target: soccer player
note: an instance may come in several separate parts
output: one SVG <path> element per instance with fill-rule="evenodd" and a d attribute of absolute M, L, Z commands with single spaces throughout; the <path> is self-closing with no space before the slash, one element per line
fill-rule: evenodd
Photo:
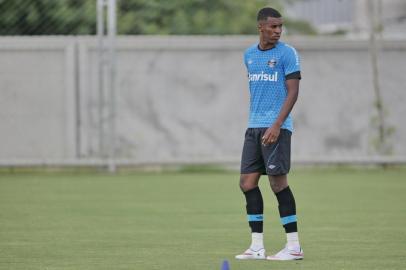
<path fill-rule="evenodd" d="M 259 36 L 259 42 L 248 48 L 244 54 L 244 60 L 248 73 L 250 97 L 250 110 L 248 128 L 245 134 L 245 139 L 242 153 L 240 183 L 240 187 L 245 196 L 248 221 L 251 231 L 252 241 L 250 247 L 235 258 L 240 259 L 294 260 L 303 259 L 304 255 L 299 242 L 297 223 L 295 199 L 287 181 L 287 175 L 290 169 L 290 144 L 293 127 L 290 113 L 298 97 L 300 75 L 300 65 L 299 56 L 296 50 L 288 44 L 279 41 L 282 31 L 283 20 L 280 13 L 275 9 L 267 7 L 259 11 L 257 17 Z M 267 174 L 272 191 L 277 197 L 280 219 L 286 233 L 287 243 L 283 249 L 274 255 L 266 257 L 263 239 L 263 199 L 258 184 L 260 178 L 262 174 Z"/>

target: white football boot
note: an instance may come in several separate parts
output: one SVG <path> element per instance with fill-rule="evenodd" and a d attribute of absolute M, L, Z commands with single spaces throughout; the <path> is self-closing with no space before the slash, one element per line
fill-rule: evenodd
<path fill-rule="evenodd" d="M 304 257 L 304 253 L 302 249 L 300 248 L 297 250 L 291 250 L 286 247 L 280 251 L 276 254 L 271 256 L 267 256 L 266 260 L 276 260 L 280 261 L 295 260 L 302 260 Z"/>
<path fill-rule="evenodd" d="M 265 250 L 263 248 L 257 251 L 256 251 L 249 249 L 248 249 L 243 253 L 235 256 L 236 259 L 243 260 L 261 260 L 266 259 Z"/>

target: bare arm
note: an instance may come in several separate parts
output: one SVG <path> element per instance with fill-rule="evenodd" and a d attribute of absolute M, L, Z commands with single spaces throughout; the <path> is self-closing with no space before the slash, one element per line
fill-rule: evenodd
<path fill-rule="evenodd" d="M 268 128 L 262 138 L 262 142 L 264 145 L 268 145 L 276 141 L 280 133 L 281 126 L 292 110 L 295 103 L 297 101 L 299 89 L 299 79 L 290 79 L 286 81 L 287 97 L 275 122 L 272 126 Z"/>

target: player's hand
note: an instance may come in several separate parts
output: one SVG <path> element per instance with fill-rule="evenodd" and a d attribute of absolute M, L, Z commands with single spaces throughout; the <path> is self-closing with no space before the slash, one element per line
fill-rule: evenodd
<path fill-rule="evenodd" d="M 280 132 L 280 126 L 276 125 L 272 125 L 271 127 L 266 130 L 262 138 L 262 143 L 264 146 L 272 144 L 276 142 L 279 136 Z"/>

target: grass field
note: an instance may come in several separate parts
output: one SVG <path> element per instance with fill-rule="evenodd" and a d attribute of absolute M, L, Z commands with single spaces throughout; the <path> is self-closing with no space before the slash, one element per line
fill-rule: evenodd
<path fill-rule="evenodd" d="M 158 174 L 136 173 L 113 176 L 100 174 L 34 173 L 0 174 L 0 269 L 41 269 L 46 270 L 69 269 L 75 270 L 154 269 L 219 269 L 224 258 L 229 260 L 231 269 L 313 269 L 406 269 L 406 169 L 376 169 L 361 170 L 347 169 L 304 169 L 291 172 L 290 185 L 296 197 L 301 240 L 305 253 L 305 260 L 296 262 L 236 261 L 233 256 L 247 248 L 250 238 L 245 212 L 245 201 L 238 189 L 238 173 L 178 173 Z M 265 241 L 267 250 L 271 253 L 280 250 L 286 238 L 279 222 L 276 202 L 264 177 L 261 182 L 265 203 Z"/>

